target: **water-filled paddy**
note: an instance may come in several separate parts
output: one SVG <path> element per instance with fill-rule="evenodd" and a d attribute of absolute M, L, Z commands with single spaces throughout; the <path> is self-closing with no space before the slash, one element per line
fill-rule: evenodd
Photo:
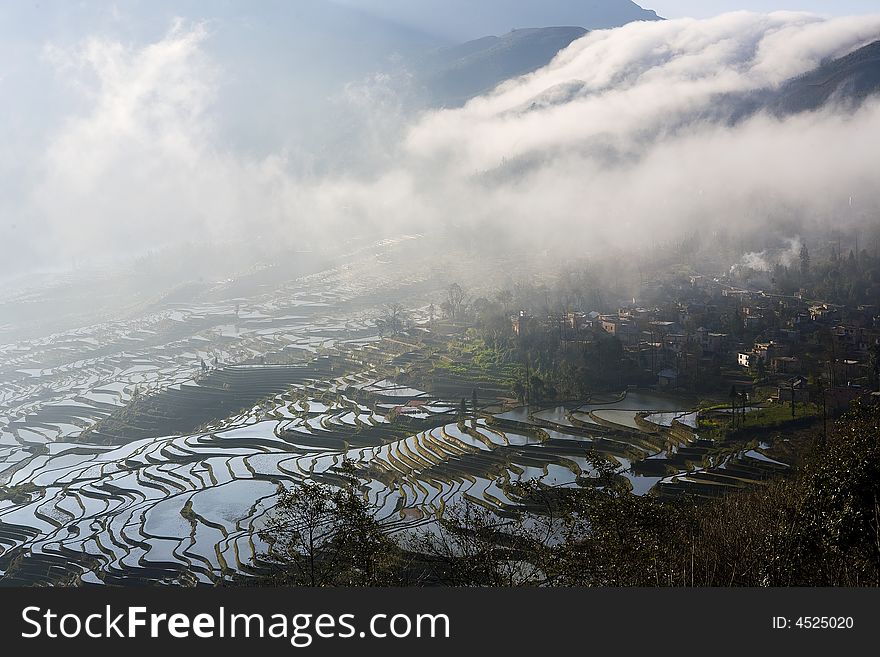
<path fill-rule="evenodd" d="M 319 278 L 298 280 L 255 300 L 238 298 L 179 304 L 140 318 L 136 325 L 106 323 L 43 337 L 26 344 L 0 345 L 0 371 L 12 373 L 0 381 L 0 484 L 20 486 L 26 493 L 16 501 L 0 501 L 0 556 L 24 552 L 37 564 L 43 554 L 62 547 L 95 559 L 82 567 L 81 581 L 118 583 L 141 575 L 148 581 L 176 577 L 208 582 L 245 567 L 264 546 L 257 535 L 280 484 L 292 485 L 308 478 L 331 483 L 344 456 L 353 459 L 363 482 L 363 493 L 390 530 L 402 530 L 430 520 L 438 509 L 467 497 L 493 509 L 517 503 L 509 484 L 538 477 L 547 485 L 571 486 L 594 473 L 586 454 L 604 438 L 588 412 L 610 412 L 622 423 L 639 411 L 679 413 L 690 409 L 665 398 L 637 392 L 593 398 L 570 420 L 571 407 L 534 408 L 537 428 L 514 430 L 482 420 L 465 432 L 456 424 L 457 399 L 436 398 L 417 384 L 401 386 L 369 365 L 384 348 L 371 318 L 338 310 L 344 303 L 375 291 L 377 279 L 339 271 Z M 636 476 L 621 468 L 637 494 L 646 493 L 657 479 Z M 317 354 L 343 355 L 347 367 L 330 373 Z M 498 417 L 532 425 L 528 408 L 518 408 Z M 128 401 L 145 395 L 157 405 L 129 413 Z M 264 354 L 294 363 L 285 365 L 262 364 Z M 596 435 L 573 435 L 581 423 L 591 426 Z M 409 266 L 390 279 L 415 275 Z M 387 358 L 401 357 L 398 344 Z"/>

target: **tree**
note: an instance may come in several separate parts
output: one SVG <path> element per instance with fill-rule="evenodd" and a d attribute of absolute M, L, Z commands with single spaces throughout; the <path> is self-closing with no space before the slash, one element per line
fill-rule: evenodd
<path fill-rule="evenodd" d="M 453 283 L 446 289 L 446 299 L 442 305 L 453 321 L 460 316 L 466 295 L 461 286 L 457 283 Z"/>
<path fill-rule="evenodd" d="M 493 305 L 489 300 L 484 297 L 478 297 L 471 302 L 470 309 L 475 320 L 480 323 L 492 313 L 493 309 Z"/>
<path fill-rule="evenodd" d="M 802 278 L 805 282 L 808 280 L 810 272 L 810 256 L 806 244 L 801 246 L 799 258 L 800 258 L 800 270 Z"/>
<path fill-rule="evenodd" d="M 341 485 L 304 484 L 284 501 L 285 517 L 272 514 L 271 521 L 296 521 L 267 528 L 275 564 L 280 564 L 278 582 L 298 584 L 378 586 L 403 582 L 402 573 L 417 574 L 421 582 L 459 586 L 877 586 L 880 582 L 880 480 L 880 404 L 862 400 L 837 423 L 828 441 L 816 441 L 797 467 L 783 477 L 699 503 L 685 496 L 666 500 L 651 495 L 635 496 L 619 473 L 620 464 L 596 452 L 586 452 L 588 467 L 577 487 L 497 481 L 514 505 L 495 512 L 466 497 L 442 510 L 431 528 L 416 530 L 402 547 L 383 534 L 360 495 L 351 463 L 331 475 Z M 405 550 L 412 559 L 405 564 L 394 558 Z M 748 399 L 737 399 L 744 409 Z"/>
<path fill-rule="evenodd" d="M 277 504 L 268 517 L 266 525 L 259 535 L 268 544 L 268 550 L 260 559 L 272 568 L 267 580 L 277 584 L 313 587 L 336 586 L 379 586 L 393 583 L 393 566 L 398 547 L 375 518 L 373 509 L 359 493 L 360 484 L 351 461 L 346 460 L 337 473 L 339 486 L 307 481 L 290 488 L 279 487 Z"/>
<path fill-rule="evenodd" d="M 523 507 L 511 508 L 500 513 L 487 509 L 467 497 L 443 510 L 435 527 L 414 536 L 414 549 L 424 556 L 431 572 L 430 579 L 441 584 L 451 586 L 535 586 L 553 584 L 557 577 L 558 566 L 554 546 L 562 541 L 573 545 L 574 538 L 587 534 L 586 528 L 572 519 L 559 495 L 566 496 L 572 490 L 547 488 L 534 481 L 510 483 L 507 490 L 510 497 L 523 501 Z"/>
<path fill-rule="evenodd" d="M 868 361 L 868 373 L 870 385 L 874 391 L 880 389 L 880 344 L 875 343 L 869 348 Z"/>
<path fill-rule="evenodd" d="M 877 438 L 877 428 L 880 424 L 880 404 L 868 402 L 855 402 L 847 413 L 835 426 L 833 434 L 826 446 L 808 459 L 804 467 L 801 482 L 802 494 L 797 537 L 804 557 L 800 558 L 802 570 L 795 576 L 816 586 L 877 586 L 880 582 L 880 442 Z"/>
<path fill-rule="evenodd" d="M 545 392 L 545 383 L 539 376 L 534 375 L 529 378 L 530 400 L 528 401 L 535 403 L 540 403 L 544 400 Z"/>
<path fill-rule="evenodd" d="M 523 383 L 520 379 L 516 379 L 513 383 L 512 387 L 512 391 L 515 395 L 519 403 L 524 403 L 526 395 L 526 389 Z"/>
<path fill-rule="evenodd" d="M 763 358 L 757 358 L 754 369 L 754 379 L 757 381 L 761 381 L 765 377 L 766 371 L 766 367 Z"/>
<path fill-rule="evenodd" d="M 505 313 L 509 312 L 509 309 L 514 300 L 513 293 L 508 289 L 504 289 L 497 292 L 495 296 L 496 300 L 501 304 L 502 308 Z"/>
<path fill-rule="evenodd" d="M 508 514 L 503 518 L 465 497 L 462 501 L 444 510 L 435 527 L 413 537 L 413 550 L 426 556 L 431 573 L 430 579 L 447 586 L 521 586 L 538 583 L 541 573 L 534 563 L 541 551 L 542 541 L 533 539 L 534 530 L 532 525 L 523 522 L 524 514 L 520 512 Z"/>
<path fill-rule="evenodd" d="M 390 303 L 383 306 L 383 315 L 376 321 L 380 335 L 388 335 L 392 336 L 397 335 L 409 328 L 410 322 L 409 314 L 401 303 Z"/>

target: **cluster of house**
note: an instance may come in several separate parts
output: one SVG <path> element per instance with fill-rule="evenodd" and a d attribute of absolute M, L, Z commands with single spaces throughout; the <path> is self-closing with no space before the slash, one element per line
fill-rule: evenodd
<path fill-rule="evenodd" d="M 880 309 L 876 306 L 847 307 L 821 303 L 811 303 L 797 296 L 784 296 L 733 288 L 724 284 L 693 277 L 673 291 L 655 296 L 655 307 L 641 307 L 635 303 L 612 313 L 571 313 L 547 318 L 548 324 L 558 324 L 562 340 L 590 341 L 598 331 L 615 336 L 629 355 L 656 374 L 659 386 L 676 386 L 682 373 L 710 369 L 736 372 L 737 366 L 750 374 L 772 375 L 779 384 L 781 395 L 806 395 L 806 386 L 800 379 L 815 362 L 804 363 L 804 354 L 820 348 L 830 352 L 828 372 L 813 373 L 830 378 L 833 385 L 847 385 L 866 376 L 871 349 L 880 344 Z M 521 313 L 513 319 L 514 330 L 519 334 L 526 329 L 528 317 Z M 677 301 L 664 301 L 664 295 L 676 297 Z"/>
<path fill-rule="evenodd" d="M 797 354 L 802 351 L 805 343 L 822 345 L 828 354 L 831 371 L 827 373 L 832 380 L 846 383 L 866 377 L 872 349 L 880 345 L 880 319 L 876 306 L 860 306 L 852 309 L 824 304 L 812 304 L 792 314 L 777 313 L 773 325 L 778 328 L 766 329 L 749 349 L 737 352 L 737 361 L 740 366 L 751 370 L 758 369 L 768 372 L 783 374 L 800 374 L 804 368 Z"/>
<path fill-rule="evenodd" d="M 801 370 L 801 360 L 796 356 L 791 355 L 792 342 L 773 339 L 767 340 L 763 338 L 755 341 L 754 345 L 751 350 L 737 352 L 737 363 L 742 367 L 750 370 L 756 370 L 778 374 L 799 374 Z"/>

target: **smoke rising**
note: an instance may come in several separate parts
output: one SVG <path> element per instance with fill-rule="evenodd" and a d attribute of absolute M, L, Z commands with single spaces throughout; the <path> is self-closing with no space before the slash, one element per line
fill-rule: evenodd
<path fill-rule="evenodd" d="M 791 267 L 798 260 L 803 244 L 799 238 L 787 239 L 787 248 L 769 249 L 759 252 L 750 252 L 745 254 L 740 261 L 731 268 L 731 273 L 737 273 L 747 269 L 760 272 L 771 272 L 776 265 Z"/>

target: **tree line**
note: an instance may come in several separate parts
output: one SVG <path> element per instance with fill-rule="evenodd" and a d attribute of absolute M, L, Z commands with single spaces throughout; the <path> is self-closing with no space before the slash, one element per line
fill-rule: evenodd
<path fill-rule="evenodd" d="M 727 586 L 878 586 L 880 574 L 880 405 L 858 401 L 825 438 L 817 431 L 811 448 L 793 474 L 750 489 L 707 500 L 686 497 L 672 500 L 631 494 L 617 471 L 617 465 L 600 454 L 590 454 L 594 472 L 590 487 L 558 488 L 531 481 L 513 485 L 508 495 L 520 503 L 513 509 L 494 511 L 466 498 L 420 529 L 391 534 L 375 517 L 353 463 L 342 465 L 333 484 L 308 483 L 280 491 L 280 500 L 262 535 L 268 548 L 259 561 L 259 583 L 316 586 Z"/>

